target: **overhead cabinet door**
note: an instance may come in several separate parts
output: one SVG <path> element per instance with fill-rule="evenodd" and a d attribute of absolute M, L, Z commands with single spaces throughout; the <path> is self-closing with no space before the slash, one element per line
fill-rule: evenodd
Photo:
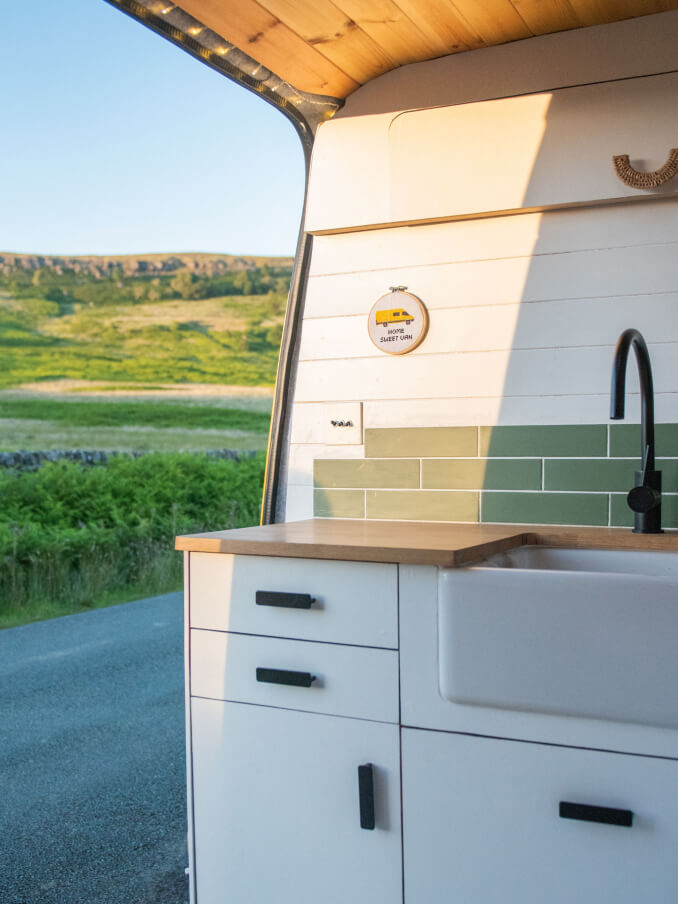
<path fill-rule="evenodd" d="M 288 904 L 395 904 L 402 900 L 398 726 L 252 705 L 192 698 L 193 786 L 197 904 Z M 368 819 L 374 813 L 374 829 L 360 825 Z M 359 773 L 359 767 L 373 766 Z"/>
<path fill-rule="evenodd" d="M 671 149 L 678 147 L 676 120 L 677 72 L 474 103 L 407 111 L 394 116 L 355 117 L 322 125 L 314 151 L 306 223 L 310 232 L 337 231 L 366 226 L 477 217 L 512 212 L 662 196 L 678 193 L 678 176 L 661 186 L 643 189 L 627 186 L 616 174 L 612 157 L 628 155 L 631 166 L 640 172 L 656 171 L 669 161 Z"/>

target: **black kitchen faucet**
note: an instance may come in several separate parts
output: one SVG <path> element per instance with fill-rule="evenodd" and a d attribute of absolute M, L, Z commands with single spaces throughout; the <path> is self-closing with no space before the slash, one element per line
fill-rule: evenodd
<path fill-rule="evenodd" d="M 624 418 L 625 402 L 625 378 L 629 348 L 633 345 L 640 377 L 641 407 L 641 448 L 642 468 L 635 472 L 635 486 L 628 492 L 627 501 L 634 514 L 634 533 L 661 533 L 661 471 L 655 470 L 655 436 L 653 381 L 648 349 L 642 334 L 633 327 L 622 332 L 616 347 L 612 373 L 610 418 L 616 420 Z"/>

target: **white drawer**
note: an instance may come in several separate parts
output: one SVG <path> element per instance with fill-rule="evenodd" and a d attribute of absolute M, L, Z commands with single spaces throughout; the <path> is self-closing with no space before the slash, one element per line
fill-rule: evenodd
<path fill-rule="evenodd" d="M 678 880 L 678 761 L 443 733 L 403 729 L 402 740 L 405 899 L 412 902 L 490 904 L 509 901 L 524 904 L 609 904 L 665 904 L 676 899 Z M 632 825 L 623 825 L 623 818 L 631 813 Z"/>
<path fill-rule="evenodd" d="M 191 674 L 190 692 L 192 696 L 264 705 L 379 721 L 397 723 L 399 718 L 398 654 L 394 651 L 235 634 L 192 629 L 190 642 Z M 276 680 L 258 680 L 257 669 L 275 670 L 314 678 L 309 687 L 275 683 L 279 680 L 293 680 L 289 674 L 259 677 Z"/>
<path fill-rule="evenodd" d="M 190 553 L 190 622 L 192 627 L 235 632 L 397 649 L 397 566 L 393 564 L 346 562 L 289 558 L 201 553 Z M 308 595 L 314 600 L 310 608 L 256 604 L 257 592 Z M 281 597 L 277 603 L 294 602 L 291 598 Z"/>

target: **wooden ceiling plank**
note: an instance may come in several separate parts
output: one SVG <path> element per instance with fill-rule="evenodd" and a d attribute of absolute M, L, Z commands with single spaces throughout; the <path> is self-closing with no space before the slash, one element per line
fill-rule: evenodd
<path fill-rule="evenodd" d="M 484 42 L 476 31 L 474 31 L 454 7 L 451 0 L 394 0 L 395 3 L 410 20 L 415 22 L 420 29 L 437 49 L 440 54 L 448 54 L 484 46 Z"/>
<path fill-rule="evenodd" d="M 595 25 L 672 10 L 678 9 L 678 0 L 570 0 L 571 5 L 582 24 L 586 26 Z"/>
<path fill-rule="evenodd" d="M 261 5 L 350 76 L 361 84 L 397 66 L 399 61 L 388 56 L 380 46 L 330 0 L 316 0 L 310 4 L 307 0 L 258 0 Z"/>
<path fill-rule="evenodd" d="M 476 0 L 453 0 L 453 4 L 459 13 L 487 45 L 493 45 L 531 37 L 532 33 L 509 0 L 483 0 L 482 4 Z"/>
<path fill-rule="evenodd" d="M 529 29 L 535 35 L 550 33 L 581 27 L 582 24 L 568 0 L 511 0 L 512 4 Z"/>
<path fill-rule="evenodd" d="M 324 95 L 345 97 L 359 86 L 357 82 L 253 0 L 181 0 L 181 7 L 196 19 L 301 91 Z"/>
<path fill-rule="evenodd" d="M 379 44 L 387 55 L 398 60 L 400 65 L 433 58 L 441 54 L 439 42 L 430 40 L 399 8 L 392 0 L 335 0 L 336 5 L 355 22 L 364 31 Z"/>

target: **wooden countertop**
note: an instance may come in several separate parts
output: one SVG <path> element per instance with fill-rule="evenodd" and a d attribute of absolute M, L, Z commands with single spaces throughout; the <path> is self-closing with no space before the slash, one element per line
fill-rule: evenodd
<path fill-rule="evenodd" d="M 334 519 L 307 520 L 176 537 L 175 549 L 183 551 L 377 562 L 393 562 L 411 564 L 429 564 L 447 567 L 459 566 L 479 561 L 493 554 L 527 544 L 582 548 L 678 551 L 678 530 L 652 535 L 635 534 L 627 528 L 582 527 L 494 524 L 378 521 Z"/>

